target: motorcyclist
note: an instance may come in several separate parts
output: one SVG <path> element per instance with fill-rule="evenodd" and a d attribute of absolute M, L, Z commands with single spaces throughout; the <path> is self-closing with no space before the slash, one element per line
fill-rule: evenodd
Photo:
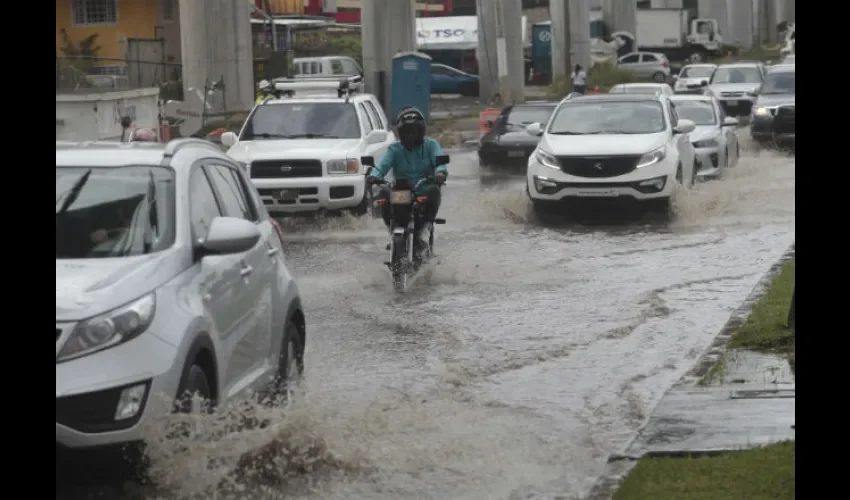
<path fill-rule="evenodd" d="M 268 80 L 262 79 L 258 84 L 257 96 L 254 104 L 258 104 L 262 101 L 268 96 L 271 95 L 271 91 L 273 90 L 272 85 Z"/>
<path fill-rule="evenodd" d="M 436 158 L 444 153 L 438 141 L 426 136 L 426 121 L 423 114 L 416 107 L 408 107 L 401 110 L 395 120 L 395 124 L 399 141 L 390 145 L 377 166 L 370 171 L 368 180 L 382 179 L 392 171 L 394 180 L 405 179 L 414 185 L 426 177 L 433 176 L 435 181 L 420 183 L 415 195 L 428 197 L 423 206 L 422 220 L 417 237 L 420 243 L 426 240 L 430 227 L 437 215 L 441 201 L 440 186 L 447 180 L 448 170 L 446 165 L 436 166 Z M 388 229 L 391 223 L 392 209 L 388 201 L 390 197 L 389 186 L 383 185 L 376 199 L 386 201 L 381 204 L 381 215 Z"/>

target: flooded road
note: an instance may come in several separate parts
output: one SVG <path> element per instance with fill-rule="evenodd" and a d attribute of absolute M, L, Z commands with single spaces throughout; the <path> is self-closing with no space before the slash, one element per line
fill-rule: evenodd
<path fill-rule="evenodd" d="M 154 477 L 171 492 L 209 497 L 207 489 L 223 480 L 220 472 L 208 470 L 210 462 L 231 461 L 274 440 L 264 451 L 268 471 L 234 498 L 365 499 L 478 499 L 579 498 L 604 470 L 605 458 L 625 445 L 666 390 L 689 369 L 766 270 L 794 240 L 794 159 L 769 153 L 750 154 L 722 180 L 702 184 L 676 197 L 677 219 L 668 225 L 634 223 L 620 227 L 578 226 L 546 229 L 531 222 L 523 178 L 482 179 L 474 152 L 454 152 L 441 215 L 449 221 L 438 229 L 435 266 L 404 295 L 394 294 L 385 265 L 387 236 L 378 220 L 329 219 L 322 228 L 285 221 L 287 263 L 298 279 L 308 323 L 306 394 L 286 412 L 263 410 L 274 424 L 268 429 L 238 432 L 204 446 L 157 439 L 157 430 L 150 430 Z M 221 423 L 206 419 L 196 424 L 208 431 Z"/>

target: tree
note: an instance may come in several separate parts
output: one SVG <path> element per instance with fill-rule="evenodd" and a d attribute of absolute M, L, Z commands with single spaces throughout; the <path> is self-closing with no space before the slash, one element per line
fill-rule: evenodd
<path fill-rule="evenodd" d="M 93 34 L 77 42 L 73 41 L 68 34 L 66 30 L 63 28 L 59 30 L 62 38 L 62 45 L 61 50 L 64 56 L 64 66 L 70 71 L 63 71 L 62 74 L 71 73 L 67 77 L 73 81 L 81 83 L 85 81 L 82 76 L 90 74 L 102 47 L 97 42 L 98 34 Z"/>

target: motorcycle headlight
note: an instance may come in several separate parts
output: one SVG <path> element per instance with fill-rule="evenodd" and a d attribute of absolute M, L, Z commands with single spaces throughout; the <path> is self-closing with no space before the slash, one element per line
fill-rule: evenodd
<path fill-rule="evenodd" d="M 692 145 L 696 148 L 705 148 L 716 147 L 718 146 L 718 142 L 716 138 L 711 138 L 709 139 L 695 141 Z"/>
<path fill-rule="evenodd" d="M 75 327 L 57 355 L 57 362 L 66 361 L 93 353 L 127 341 L 138 336 L 146 330 L 153 320 L 156 304 L 154 294 L 149 294 L 131 303 L 104 314 L 81 322 Z"/>
<path fill-rule="evenodd" d="M 768 117 L 772 115 L 771 112 L 770 108 L 764 107 L 758 107 L 754 109 L 753 113 L 755 116 L 764 117 Z"/>
<path fill-rule="evenodd" d="M 349 159 L 329 160 L 326 167 L 328 174 L 356 174 L 359 172 L 360 164 L 359 160 L 348 158 Z"/>
<path fill-rule="evenodd" d="M 655 150 L 645 154 L 639 160 L 636 168 L 640 168 L 652 165 L 657 163 L 663 160 L 666 156 L 666 148 L 667 147 L 663 146 Z"/>
<path fill-rule="evenodd" d="M 561 168 L 560 163 L 555 156 L 538 148 L 534 153 L 536 160 L 541 164 L 547 167 L 554 169 L 560 170 Z"/>

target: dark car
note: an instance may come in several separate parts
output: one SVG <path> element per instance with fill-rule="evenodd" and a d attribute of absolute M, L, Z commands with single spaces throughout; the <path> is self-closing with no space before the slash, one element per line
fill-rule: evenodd
<path fill-rule="evenodd" d="M 540 137 L 528 134 L 525 127 L 532 123 L 547 123 L 551 115 L 557 106 L 558 102 L 529 102 L 529 103 L 514 105 L 504 108 L 487 133 L 480 139 L 478 153 L 480 166 L 507 167 L 520 167 L 524 169 L 531 153 L 537 146 Z"/>
<path fill-rule="evenodd" d="M 779 65 L 770 68 L 766 75 L 763 83 L 756 92 L 757 97 L 753 106 L 751 126 L 751 135 L 756 142 L 763 143 L 794 144 L 795 137 L 795 65 Z"/>

